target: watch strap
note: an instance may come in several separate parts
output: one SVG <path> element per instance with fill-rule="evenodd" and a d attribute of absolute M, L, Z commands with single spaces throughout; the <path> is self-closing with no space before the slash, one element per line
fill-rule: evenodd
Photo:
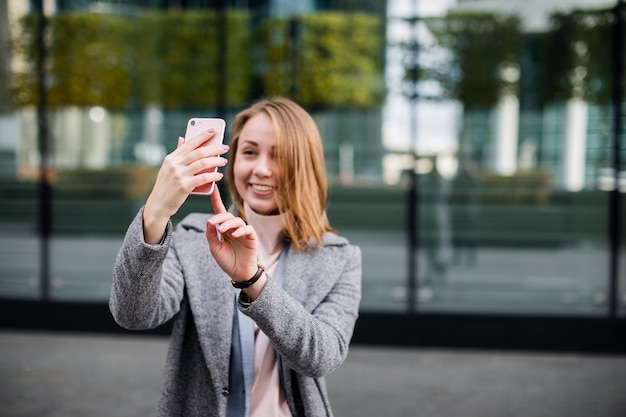
<path fill-rule="evenodd" d="M 253 277 L 246 281 L 236 281 L 231 279 L 231 284 L 236 288 L 240 289 L 244 289 L 249 287 L 255 283 L 260 278 L 264 271 L 264 267 L 261 263 L 257 262 L 258 269 L 257 270 Z"/>

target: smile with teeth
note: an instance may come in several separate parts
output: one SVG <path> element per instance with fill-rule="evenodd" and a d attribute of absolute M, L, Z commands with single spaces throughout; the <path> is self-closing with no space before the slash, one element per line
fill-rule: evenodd
<path fill-rule="evenodd" d="M 255 184 L 251 184 L 251 187 L 256 190 L 261 191 L 270 191 L 274 189 L 274 187 L 266 185 Z"/>

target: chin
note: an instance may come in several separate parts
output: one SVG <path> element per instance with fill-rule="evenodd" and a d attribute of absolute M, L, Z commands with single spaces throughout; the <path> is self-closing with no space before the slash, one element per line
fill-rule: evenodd
<path fill-rule="evenodd" d="M 262 215 L 275 215 L 279 214 L 279 208 L 275 206 L 273 207 L 265 205 L 256 205 L 252 203 L 248 203 L 251 209 L 255 212 Z"/>

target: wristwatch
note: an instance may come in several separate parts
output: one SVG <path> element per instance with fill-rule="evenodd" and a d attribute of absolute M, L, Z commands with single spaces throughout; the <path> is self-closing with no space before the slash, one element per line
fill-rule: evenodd
<path fill-rule="evenodd" d="M 257 270 L 253 277 L 246 281 L 236 281 L 231 279 L 231 284 L 236 288 L 240 289 L 244 289 L 249 287 L 255 283 L 260 278 L 264 271 L 264 267 L 261 263 L 257 262 L 258 269 Z"/>

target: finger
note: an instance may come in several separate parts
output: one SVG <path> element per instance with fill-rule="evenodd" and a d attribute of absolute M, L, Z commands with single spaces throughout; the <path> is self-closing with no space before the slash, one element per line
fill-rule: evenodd
<path fill-rule="evenodd" d="M 194 174 L 216 170 L 218 168 L 224 167 L 228 163 L 227 159 L 220 156 L 207 156 L 199 159 L 193 160 L 187 164 L 191 170 Z M 193 152 L 199 152 L 197 150 Z"/>
<path fill-rule="evenodd" d="M 213 225 L 221 224 L 222 223 L 235 217 L 232 213 L 226 212 L 222 212 L 224 213 L 215 214 L 209 218 L 209 222 Z"/>
<path fill-rule="evenodd" d="M 214 170 L 212 169 L 222 167 L 228 163 L 227 159 L 220 155 L 228 151 L 223 145 L 217 145 L 215 146 L 202 146 L 195 149 L 186 148 L 186 153 L 180 156 L 180 162 L 190 168 L 194 175 L 200 172 Z"/>
<path fill-rule="evenodd" d="M 226 222 L 229 220 L 234 219 L 233 213 L 225 212 L 224 213 L 216 214 L 212 216 L 207 219 L 207 228 L 206 235 L 209 240 L 210 245 L 214 241 L 222 242 L 222 234 L 221 230 L 218 230 L 222 223 Z"/>
<path fill-rule="evenodd" d="M 207 222 L 206 232 L 205 234 L 208 242 L 211 247 L 212 248 L 220 242 L 222 241 L 222 237 L 221 233 L 218 232 L 216 227 L 208 221 Z"/>
<path fill-rule="evenodd" d="M 190 138 L 183 138 L 183 142 L 180 146 L 184 145 L 186 148 L 195 149 L 199 147 L 214 137 L 216 133 L 214 128 L 212 128 L 201 132 L 197 135 Z"/>
<path fill-rule="evenodd" d="M 227 213 L 227 210 L 221 198 L 219 188 L 216 183 L 214 188 L 214 192 L 211 195 L 211 201 L 213 208 L 215 214 L 226 213 Z"/>
<path fill-rule="evenodd" d="M 180 147 L 185 141 L 185 139 L 183 137 L 179 136 L 178 138 L 177 147 Z"/>
<path fill-rule="evenodd" d="M 231 233 L 240 228 L 246 226 L 246 224 L 241 218 L 237 217 L 233 217 L 216 224 L 217 231 L 223 234 L 226 233 Z"/>
<path fill-rule="evenodd" d="M 191 138 L 188 142 L 192 147 L 196 148 L 200 146 L 211 139 L 215 136 L 216 132 L 214 128 L 210 128 L 209 130 L 203 131 L 199 134 Z"/>
<path fill-rule="evenodd" d="M 199 187 L 209 186 L 213 183 L 220 181 L 223 178 L 224 174 L 217 171 L 212 172 L 197 174 L 191 177 L 188 184 L 192 190 Z"/>
<path fill-rule="evenodd" d="M 255 236 L 255 232 L 254 228 L 250 225 L 246 224 L 240 227 L 239 227 L 231 233 L 231 237 L 232 236 L 236 238 L 247 237 L 253 237 Z"/>

